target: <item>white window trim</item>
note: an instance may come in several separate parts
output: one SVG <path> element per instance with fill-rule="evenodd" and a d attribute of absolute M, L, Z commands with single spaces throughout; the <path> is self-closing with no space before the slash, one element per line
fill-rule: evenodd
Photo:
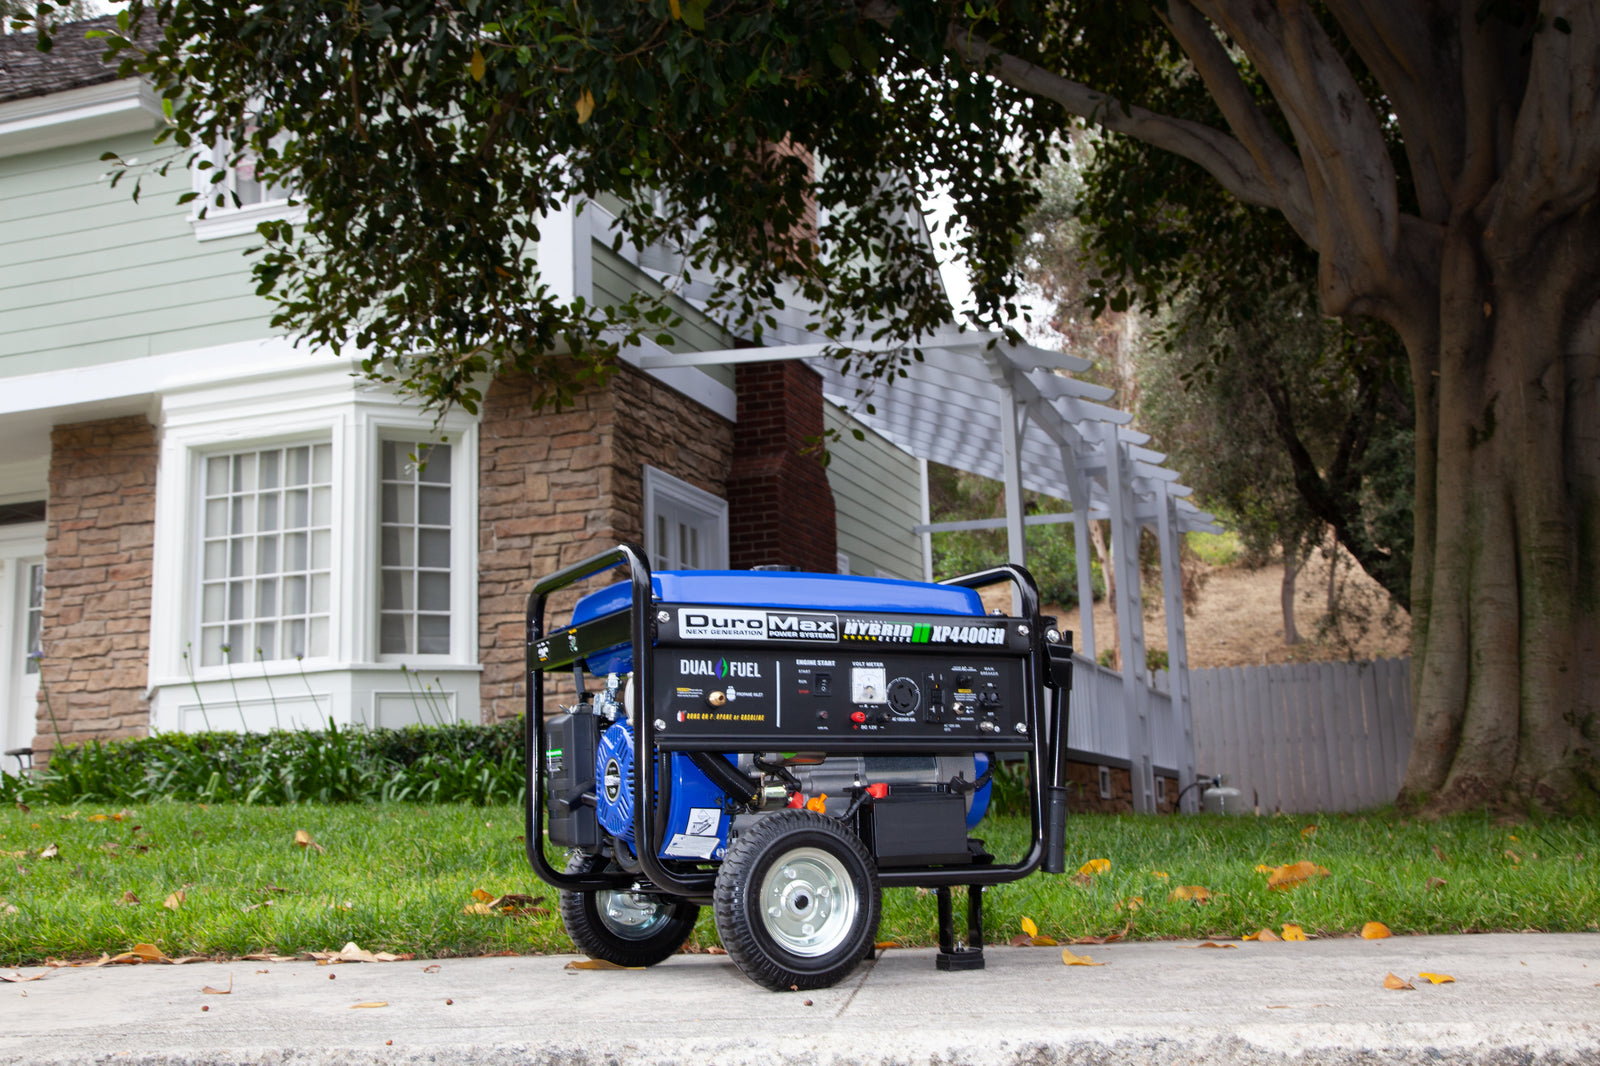
<path fill-rule="evenodd" d="M 477 510 L 476 427 L 457 433 L 434 433 L 427 426 L 375 418 L 370 427 L 368 471 L 365 486 L 371 494 L 369 513 L 377 516 L 372 524 L 371 559 L 368 566 L 370 617 L 367 621 L 370 658 L 377 662 L 404 662 L 427 666 L 477 661 L 476 583 L 477 573 L 476 514 Z M 448 654 L 382 653 L 379 614 L 382 594 L 381 519 L 382 444 L 389 441 L 427 441 L 451 444 L 451 650 Z"/>
<path fill-rule="evenodd" d="M 1109 799 L 1112 795 L 1112 780 L 1110 767 L 1101 765 L 1098 769 L 1099 797 L 1103 799 Z"/>
<path fill-rule="evenodd" d="M 217 151 L 209 154 L 213 167 L 202 169 L 198 166 L 199 158 L 190 166 L 192 188 L 199 195 L 191 203 L 190 222 L 196 240 L 201 242 L 255 233 L 261 222 L 283 219 L 298 227 L 306 221 L 307 209 L 288 195 L 241 206 L 234 206 L 228 195 L 224 195 L 225 204 L 219 206 L 216 201 L 219 192 L 232 193 L 232 181 L 227 179 L 217 184 L 212 179 L 219 169 L 225 169 L 231 175 L 232 168 L 216 162 Z"/>
<path fill-rule="evenodd" d="M 725 569 L 729 566 L 728 501 L 714 495 L 656 468 L 646 465 L 643 469 L 643 505 L 644 543 L 653 567 L 657 564 L 660 546 L 656 544 L 655 523 L 658 501 L 684 506 L 715 517 L 714 542 L 707 546 L 706 558 L 712 563 L 707 569 Z"/>
<path fill-rule="evenodd" d="M 326 357 L 300 370 L 262 380 L 221 378 L 164 393 L 156 417 L 161 430 L 153 559 L 149 689 L 152 728 L 160 730 L 202 729 L 195 706 L 207 707 L 212 728 L 270 728 L 279 710 L 302 725 L 377 724 L 403 710 L 414 682 L 401 671 L 403 664 L 440 681 L 438 697 L 451 720 L 477 720 L 479 701 L 477 606 L 477 419 L 457 410 L 440 421 L 384 390 L 351 377 L 351 361 Z M 331 442 L 334 473 L 330 639 L 327 658 L 232 664 L 202 668 L 192 650 L 193 680 L 181 655 L 199 631 L 199 465 L 205 455 L 315 440 Z M 452 618 L 450 655 L 378 657 L 378 442 L 386 436 L 427 440 L 443 434 L 452 442 L 452 514 L 456 536 L 452 537 Z"/>
<path fill-rule="evenodd" d="M 231 651 L 225 664 L 202 667 L 204 503 L 201 493 L 205 461 L 213 456 L 256 452 L 277 448 L 330 444 L 332 452 L 330 492 L 332 496 L 330 530 L 329 650 L 325 655 L 305 654 L 303 662 L 314 664 L 333 659 L 339 623 L 340 603 L 332 585 L 339 571 L 340 479 L 340 451 L 330 429 L 327 433 L 305 432 L 281 436 L 217 442 L 190 448 L 188 452 L 188 534 L 195 549 L 191 556 L 189 572 L 183 576 L 188 594 L 182 637 L 196 678 L 205 679 L 219 671 L 226 678 L 229 668 L 255 670 L 263 666 L 255 657 L 253 648 L 244 649 L 243 658 L 233 658 Z M 266 661 L 264 665 L 295 663 L 300 660 L 280 658 Z"/>

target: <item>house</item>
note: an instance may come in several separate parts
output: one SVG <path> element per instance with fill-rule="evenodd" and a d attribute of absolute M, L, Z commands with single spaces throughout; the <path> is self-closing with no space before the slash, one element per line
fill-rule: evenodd
<path fill-rule="evenodd" d="M 6 750 L 161 731 L 501 719 L 523 713 L 524 599 L 534 579 L 622 541 L 641 542 L 658 568 L 778 565 L 912 579 L 931 573 L 925 463 L 937 460 L 1004 480 L 1012 559 L 1023 561 L 1023 488 L 1068 499 L 1076 525 L 1080 588 L 1088 588 L 1087 519 L 1112 521 L 1118 561 L 1120 673 L 1096 668 L 1091 618 L 1083 616 L 1070 742 L 1086 805 L 1155 810 L 1194 780 L 1178 581 L 1164 581 L 1175 683 L 1170 696 L 1154 691 L 1144 668 L 1138 530 L 1155 530 L 1164 567 L 1175 566 L 1177 536 L 1210 522 L 1124 414 L 1099 405 L 1110 392 L 1063 375 L 1084 361 L 970 332 L 934 338 L 923 361 L 872 406 L 852 402 L 868 384 L 814 358 L 821 347 L 790 310 L 759 350 L 720 329 L 685 290 L 669 298 L 682 320 L 670 349 L 650 345 L 566 410 L 533 413 L 529 380 L 495 380 L 478 415 L 455 409 L 438 419 L 358 374 L 355 354 L 299 348 L 274 330 L 242 254 L 260 221 L 296 210 L 242 167 L 226 178 L 239 203 L 201 216 L 176 201 L 195 181 L 183 167 L 146 177 L 139 201 L 111 185 L 102 154 L 149 160 L 161 107 L 137 80 L 116 78 L 78 28 L 41 56 L 27 36 L 0 37 L 0 739 Z M 611 248 L 611 216 L 599 202 L 546 219 L 537 253 L 542 274 L 560 291 L 606 303 L 663 284 L 648 255 Z M 826 468 L 803 446 L 829 429 L 838 435 Z"/>
<path fill-rule="evenodd" d="M 171 730 L 491 719 L 522 713 L 523 601 L 534 578 L 624 540 L 642 543 L 658 567 L 775 565 L 918 577 L 916 461 L 875 434 L 856 442 L 850 416 L 823 401 L 819 374 L 799 363 L 646 371 L 629 367 L 564 411 L 532 414 L 528 381 L 496 380 L 478 417 L 452 410 L 442 421 L 356 375 L 353 356 L 297 348 L 269 327 L 270 306 L 254 294 L 243 251 L 258 221 L 293 209 L 245 174 L 229 176 L 243 205 L 200 217 L 175 201 L 192 180 L 180 167 L 165 179 L 147 177 L 139 202 L 110 184 L 102 153 L 149 157 L 161 110 L 137 80 L 119 80 L 79 32 L 63 32 L 47 57 L 23 34 L 0 39 L 0 610 L 0 729 L 6 749 Z M 592 237 L 605 212 L 554 219 L 538 254 L 571 290 L 602 301 L 658 282 Z M 730 348 L 736 341 L 684 303 L 678 348 Z M 800 449 L 828 427 L 843 432 L 828 469 Z"/>

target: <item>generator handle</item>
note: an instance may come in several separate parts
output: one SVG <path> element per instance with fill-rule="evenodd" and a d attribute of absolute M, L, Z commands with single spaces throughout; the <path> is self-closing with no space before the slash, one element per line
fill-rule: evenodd
<path fill-rule="evenodd" d="M 525 805 L 525 848 L 528 860 L 540 878 L 560 890 L 579 891 L 629 887 L 637 876 L 623 872 L 576 875 L 554 869 L 546 859 L 543 845 L 547 795 L 541 779 L 546 740 L 543 711 L 543 673 L 535 648 L 544 635 L 544 610 L 551 594 L 618 565 L 626 568 L 632 586 L 630 632 L 641 723 L 649 721 L 643 705 L 651 678 L 651 657 L 647 654 L 652 644 L 651 611 L 653 597 L 651 572 L 645 551 L 636 545 L 624 543 L 553 573 L 536 583 L 528 596 L 526 612 L 526 661 L 525 750 L 529 790 Z M 646 795 L 643 781 L 634 780 L 636 795 Z M 634 778 L 641 774 L 640 759 L 634 759 Z M 651 750 L 641 744 L 641 751 Z"/>
<path fill-rule="evenodd" d="M 1045 632 L 1055 630 L 1040 613 L 1040 599 L 1035 580 L 1023 565 L 1009 563 L 947 580 L 941 583 L 974 589 L 1006 581 L 1013 585 L 1021 599 L 1021 617 L 1027 620 L 1031 650 L 1027 660 L 1028 718 L 1033 743 L 1030 753 L 1031 771 L 1029 781 L 1032 846 L 1022 865 L 1029 871 L 1042 864 L 1046 872 L 1059 872 L 1064 863 L 1066 776 L 1065 712 L 1058 697 L 1051 700 L 1049 723 L 1045 722 L 1039 703 L 1046 688 L 1055 694 L 1055 676 L 1052 670 L 1051 646 Z M 1047 771 L 1050 775 L 1048 788 L 1043 784 Z"/>

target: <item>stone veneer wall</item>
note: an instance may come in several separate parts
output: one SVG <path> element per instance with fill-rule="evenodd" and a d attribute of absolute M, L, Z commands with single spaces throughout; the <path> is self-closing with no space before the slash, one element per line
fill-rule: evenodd
<path fill-rule="evenodd" d="M 52 430 L 42 630 L 41 690 L 34 747 L 42 752 L 54 747 L 57 727 L 66 742 L 144 735 L 148 731 L 149 707 L 143 696 L 147 685 L 156 481 L 158 450 L 155 427 L 142 416 L 57 426 Z"/>
<path fill-rule="evenodd" d="M 485 722 L 508 718 L 524 712 L 525 601 L 534 580 L 625 541 L 643 543 L 643 466 L 648 464 L 724 498 L 733 445 L 733 428 L 725 419 L 640 372 L 624 367 L 603 387 L 586 390 L 563 412 L 532 413 L 533 380 L 522 376 L 494 382 L 484 402 L 480 427 L 479 534 L 479 609 L 482 713 Z M 577 592 L 554 598 L 546 612 L 547 623 L 565 617 Z M 571 692 L 570 680 L 560 680 L 552 692 Z M 590 581 L 580 591 L 599 587 Z"/>
<path fill-rule="evenodd" d="M 821 442 L 824 425 L 821 376 L 797 360 L 746 364 L 737 366 L 738 427 L 732 470 L 728 477 L 730 564 L 735 569 L 772 564 L 791 565 L 809 571 L 832 573 L 837 569 L 837 524 L 835 502 L 824 467 L 815 455 L 802 454 L 807 447 Z"/>

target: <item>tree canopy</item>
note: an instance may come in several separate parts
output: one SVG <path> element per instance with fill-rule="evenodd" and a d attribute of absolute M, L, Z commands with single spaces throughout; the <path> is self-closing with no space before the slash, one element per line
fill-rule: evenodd
<path fill-rule="evenodd" d="M 1076 120 L 1158 150 L 1165 166 L 1116 169 L 1106 195 L 1128 208 L 1130 264 L 1142 242 L 1170 239 L 1152 206 L 1177 182 L 1208 196 L 1274 211 L 1316 266 L 1323 312 L 1385 321 L 1407 350 L 1416 422 L 1416 531 L 1411 584 L 1416 715 L 1406 794 L 1445 807 L 1507 798 L 1551 806 L 1595 803 L 1600 777 L 1600 427 L 1592 415 L 1600 390 L 1600 11 L 1591 0 L 1132 0 L 668 0 L 592 5 L 542 0 L 336 4 L 320 0 L 132 0 L 126 24 L 154 17 L 164 34 L 150 49 L 125 32 L 109 46 L 171 104 L 170 139 L 181 151 L 222 141 L 260 156 L 262 173 L 298 188 L 310 211 L 305 227 L 269 226 L 255 272 L 279 304 L 279 325 L 319 343 L 363 345 L 376 372 L 392 374 L 431 401 L 473 403 L 480 374 L 519 367 L 545 376 L 556 398 L 605 367 L 607 331 L 649 329 L 645 309 L 560 306 L 526 255 L 540 218 L 574 195 L 613 198 L 626 240 L 673 240 L 736 330 L 755 340 L 778 299 L 801 299 L 836 337 L 862 323 L 909 340 L 947 316 L 913 212 L 930 193 L 947 189 L 983 316 L 1009 326 L 1019 232 L 1052 138 Z"/>

